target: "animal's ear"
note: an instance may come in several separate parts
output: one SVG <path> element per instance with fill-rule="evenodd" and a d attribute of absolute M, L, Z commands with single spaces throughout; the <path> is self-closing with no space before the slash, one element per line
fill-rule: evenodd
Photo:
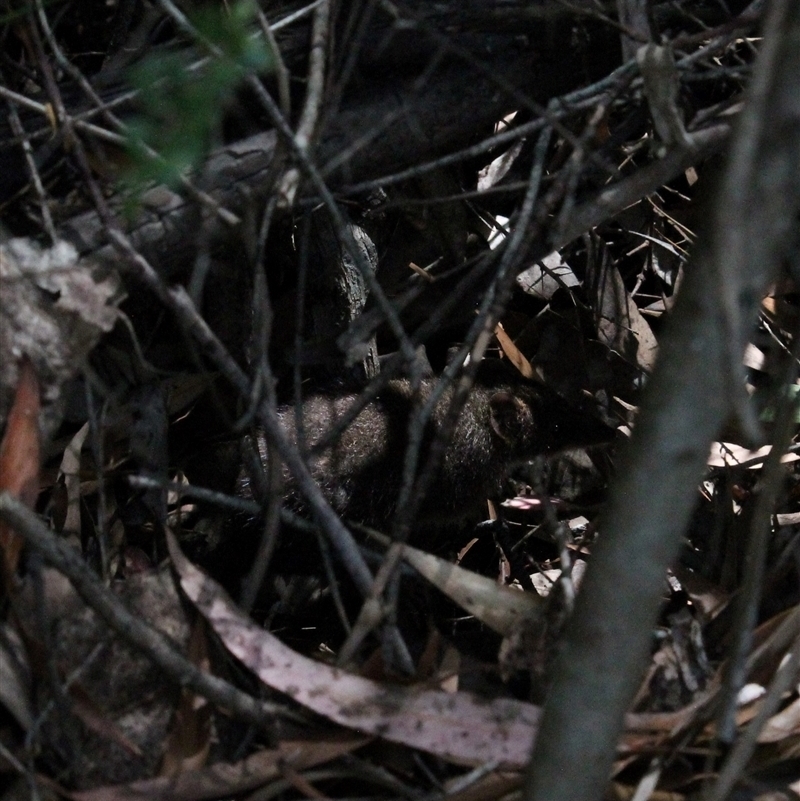
<path fill-rule="evenodd" d="M 491 427 L 497 436 L 507 443 L 513 444 L 521 437 L 529 435 L 533 428 L 534 423 L 531 407 L 520 398 L 507 391 L 498 391 L 492 395 L 489 401 Z"/>

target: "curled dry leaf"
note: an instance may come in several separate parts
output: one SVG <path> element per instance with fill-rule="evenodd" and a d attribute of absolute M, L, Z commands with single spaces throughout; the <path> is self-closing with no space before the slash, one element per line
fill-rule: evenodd
<path fill-rule="evenodd" d="M 657 352 L 657 342 L 649 325 L 640 312 L 633 298 L 628 291 L 616 266 L 607 263 L 596 275 L 592 276 L 592 286 L 598 313 L 597 327 L 599 340 L 618 353 L 632 364 L 647 372 L 652 371 Z"/>
<path fill-rule="evenodd" d="M 1 425 L 10 407 L 14 387 L 17 383 L 17 364 L 24 354 L 33 362 L 42 387 L 43 417 L 40 421 L 45 435 L 50 434 L 59 422 L 58 403 L 64 383 L 75 375 L 87 355 L 103 333 L 112 329 L 119 315 L 116 305 L 123 297 L 117 277 L 108 273 L 100 277 L 91 263 L 80 260 L 73 246 L 61 241 L 49 249 L 43 249 L 28 239 L 13 239 L 0 245 L 0 416 Z"/>
<path fill-rule="evenodd" d="M 89 431 L 89 423 L 87 422 L 80 428 L 72 438 L 66 448 L 60 465 L 59 472 L 63 476 L 67 499 L 67 508 L 64 523 L 62 528 L 64 532 L 80 533 L 80 473 L 81 451 Z"/>
<path fill-rule="evenodd" d="M 241 613 L 220 587 L 184 557 L 173 534 L 168 533 L 168 545 L 184 591 L 210 623 L 228 649 L 267 685 L 289 695 L 302 705 L 344 726 L 423 750 L 458 763 L 481 764 L 497 759 L 498 767 L 518 769 L 527 764 L 540 713 L 539 707 L 514 700 L 498 699 L 488 702 L 466 693 L 451 693 L 384 685 L 314 661 L 295 652 Z"/>

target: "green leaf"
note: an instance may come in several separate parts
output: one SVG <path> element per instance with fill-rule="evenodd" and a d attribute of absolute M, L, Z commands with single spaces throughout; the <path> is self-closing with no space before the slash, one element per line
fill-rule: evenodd
<path fill-rule="evenodd" d="M 183 177 L 199 166 L 217 141 L 225 111 L 232 101 L 239 85 L 247 74 L 267 72 L 275 65 L 267 44 L 250 34 L 257 6 L 250 0 L 240 0 L 227 13 L 219 6 L 205 8 L 195 14 L 192 21 L 200 36 L 220 50 L 199 69 L 189 70 L 189 56 L 176 52 L 151 56 L 130 71 L 129 82 L 139 90 L 140 113 L 129 124 L 128 149 L 131 166 L 123 178 L 135 199 L 132 209 L 145 188 L 155 182 L 175 188 Z"/>

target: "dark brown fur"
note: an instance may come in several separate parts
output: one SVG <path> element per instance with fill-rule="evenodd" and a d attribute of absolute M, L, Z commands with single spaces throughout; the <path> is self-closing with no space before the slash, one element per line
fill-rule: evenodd
<path fill-rule="evenodd" d="M 510 469 L 516 462 L 561 448 L 608 439 L 609 429 L 595 420 L 568 407 L 567 403 L 545 388 L 524 384 L 505 370 L 482 370 L 481 379 L 472 389 L 455 428 L 433 486 L 422 504 L 418 521 L 438 525 L 485 518 L 487 498 L 501 497 Z M 335 444 L 309 460 L 311 471 L 331 505 L 343 518 L 387 529 L 394 512 L 401 484 L 412 398 L 409 382 L 400 380 L 391 382 L 378 398 L 363 410 Z M 305 399 L 302 410 L 305 448 L 313 448 L 356 399 L 356 394 L 318 394 Z M 419 465 L 424 465 L 429 446 L 443 424 L 453 392 L 449 389 L 436 407 L 425 433 Z M 304 512 L 304 503 L 290 474 L 284 471 L 285 502 L 296 511 Z M 296 415 L 293 406 L 280 410 L 281 422 L 292 440 L 297 443 Z M 421 388 L 422 397 L 428 397 L 435 381 L 426 379 Z M 240 493 L 247 493 L 246 481 L 241 478 Z M 260 448 L 263 460 L 266 449 L 261 439 Z"/>

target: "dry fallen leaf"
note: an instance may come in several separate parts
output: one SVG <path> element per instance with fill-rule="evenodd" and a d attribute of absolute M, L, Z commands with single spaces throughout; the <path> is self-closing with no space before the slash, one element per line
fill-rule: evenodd
<path fill-rule="evenodd" d="M 31 362 L 25 359 L 20 367 L 17 387 L 4 435 L 0 445 L 0 491 L 6 491 L 24 503 L 30 508 L 34 507 L 39 488 L 40 450 L 39 418 L 40 402 L 39 385 Z M 11 577 L 15 572 L 24 541 L 4 523 L 0 522 L 0 547 L 3 553 L 5 577 Z"/>
<path fill-rule="evenodd" d="M 563 260 L 562 256 L 558 251 L 554 251 L 530 267 L 518 274 L 516 280 L 517 285 L 526 293 L 543 300 L 549 301 L 558 290 L 563 287 L 569 288 L 578 286 L 580 282 L 568 264 Z"/>
<path fill-rule="evenodd" d="M 541 622 L 544 608 L 542 601 L 536 594 L 524 592 L 500 585 L 494 580 L 457 566 L 441 558 L 406 545 L 403 548 L 403 558 L 438 589 L 494 631 L 506 637 L 520 628 Z"/>
<path fill-rule="evenodd" d="M 524 378 L 531 379 L 538 377 L 529 361 L 519 349 L 505 331 L 502 325 L 499 322 L 495 328 L 494 333 L 503 351 L 503 352 Z"/>
<path fill-rule="evenodd" d="M 750 469 L 760 469 L 771 450 L 771 445 L 766 445 L 754 450 L 733 443 L 723 442 L 712 442 L 707 464 L 711 467 L 734 467 L 746 463 Z M 781 458 L 781 463 L 790 463 L 800 459 L 800 455 L 793 453 L 785 453 Z"/>
<path fill-rule="evenodd" d="M 160 777 L 68 794 L 74 801 L 192 801 L 201 801 L 234 795 L 255 789 L 281 776 L 281 765 L 287 764 L 296 770 L 306 769 L 349 753 L 367 742 L 369 738 L 337 733 L 334 739 L 303 742 L 282 742 L 277 748 L 260 751 L 235 764 L 219 764 L 198 770 L 188 771 L 172 777 Z"/>
<path fill-rule="evenodd" d="M 211 705 L 205 698 L 196 694 L 187 688 L 183 688 L 164 747 L 164 754 L 159 773 L 162 776 L 172 776 L 191 770 L 197 770 L 205 766 L 210 751 L 212 732 Z M 189 658 L 193 664 L 207 672 L 211 669 L 207 646 L 206 627 L 202 617 L 197 616 L 193 623 L 187 648 Z"/>
<path fill-rule="evenodd" d="M 496 759 L 499 768 L 519 769 L 527 764 L 540 713 L 539 707 L 511 699 L 482 700 L 470 694 L 414 689 L 381 684 L 314 661 L 297 653 L 241 613 L 221 588 L 184 557 L 173 534 L 167 533 L 169 549 L 183 589 L 218 634 L 228 650 L 254 672 L 267 685 L 290 696 L 305 707 L 344 726 L 423 750 L 454 762 L 477 765 Z"/>
<path fill-rule="evenodd" d="M 62 531 L 66 533 L 80 533 L 81 528 L 80 507 L 81 500 L 80 495 L 80 475 L 81 451 L 89 431 L 89 423 L 87 422 L 76 432 L 65 449 L 58 473 L 63 476 L 66 493 L 67 505 Z"/>
<path fill-rule="evenodd" d="M 515 143 L 510 147 L 504 151 L 491 162 L 480 170 L 478 174 L 478 182 L 477 187 L 479 191 L 485 191 L 498 184 L 507 175 L 523 148 L 523 141 Z"/>
<path fill-rule="evenodd" d="M 786 738 L 800 736 L 800 697 L 780 712 L 769 719 L 758 737 L 758 743 L 768 743 L 777 742 Z"/>
<path fill-rule="evenodd" d="M 107 271 L 101 273 L 93 262 L 80 258 L 72 245 L 63 241 L 46 250 L 31 240 L 18 238 L 0 244 L 0 419 L 0 426 L 11 404 L 11 396 L 17 381 L 17 365 L 22 353 L 34 364 L 41 389 L 42 411 L 39 422 L 45 436 L 53 432 L 59 423 L 62 386 L 79 371 L 86 357 L 103 333 L 110 331 L 120 316 L 117 306 L 123 296 L 120 282 L 114 274 Z"/>
<path fill-rule="evenodd" d="M 621 355 L 631 363 L 648 372 L 652 370 L 657 353 L 657 343 L 650 327 L 640 312 L 633 298 L 628 291 L 616 266 L 606 265 L 602 271 L 595 279 L 594 291 L 598 312 L 597 328 L 599 340 Z"/>

